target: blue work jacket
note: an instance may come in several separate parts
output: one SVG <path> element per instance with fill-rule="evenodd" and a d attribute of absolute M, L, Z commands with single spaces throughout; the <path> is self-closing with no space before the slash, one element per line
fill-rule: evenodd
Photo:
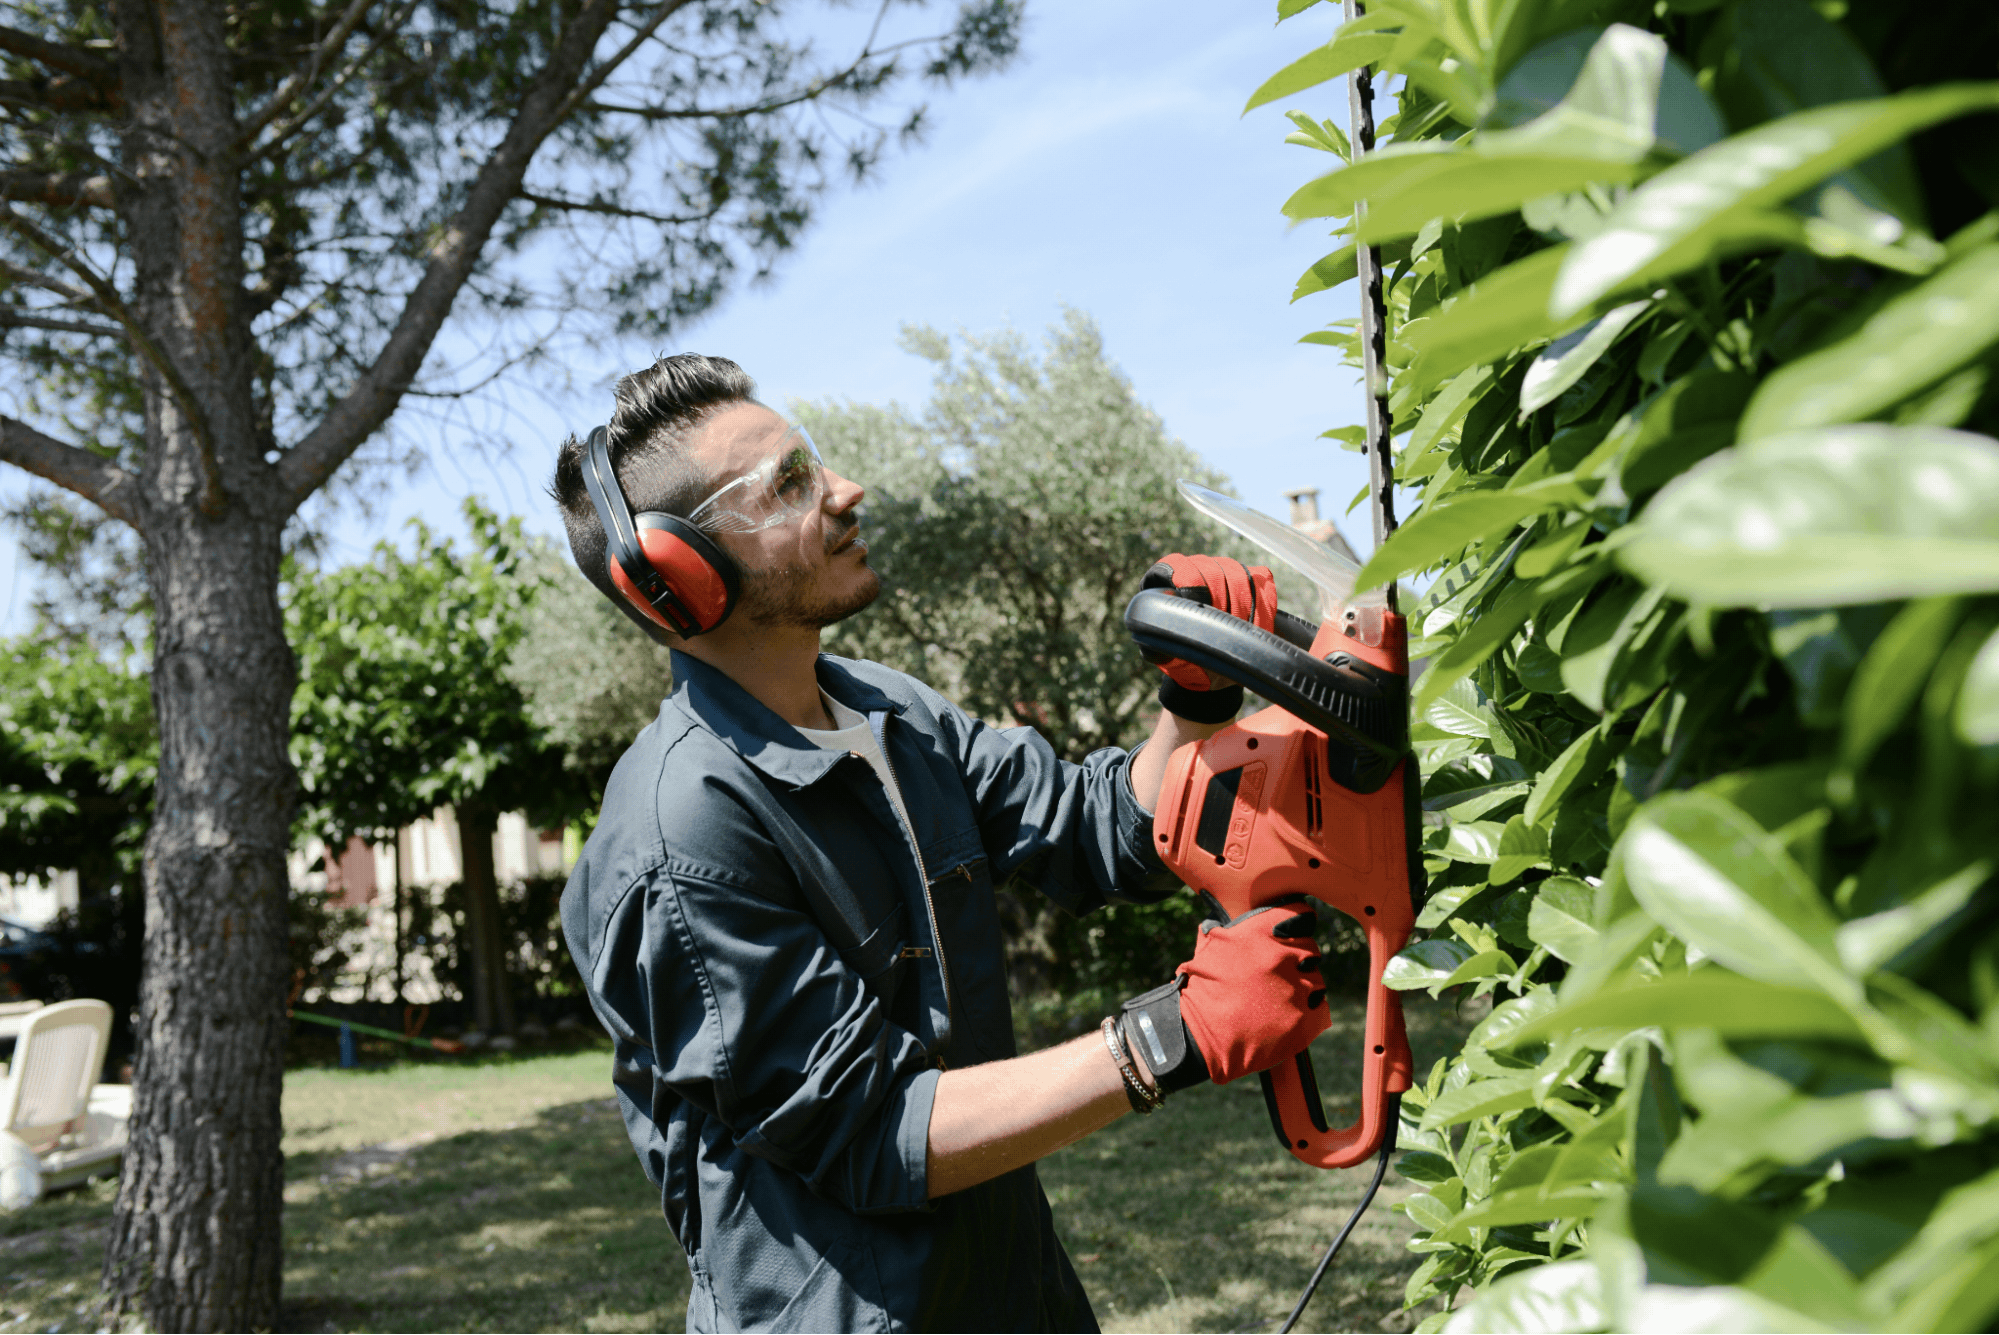
<path fill-rule="evenodd" d="M 1033 1166 L 934 1201 L 927 1200 L 927 1132 L 939 1071 L 1016 1055 L 994 886 L 1016 877 L 1075 914 L 1114 900 L 1157 901 L 1176 885 L 1151 850 L 1150 821 L 1130 789 L 1127 753 L 1108 749 L 1068 764 L 1032 729 L 992 730 L 910 677 L 875 664 L 821 656 L 817 676 L 828 695 L 867 717 L 896 777 L 909 817 L 906 829 L 867 760 L 818 748 L 721 672 L 676 652 L 674 693 L 614 769 L 598 823 L 562 896 L 563 929 L 599 1017 L 615 1040 L 613 1079 L 629 1135 L 691 1267 L 688 1330 L 1095 1330 L 1093 1312 L 1056 1233 Z"/>

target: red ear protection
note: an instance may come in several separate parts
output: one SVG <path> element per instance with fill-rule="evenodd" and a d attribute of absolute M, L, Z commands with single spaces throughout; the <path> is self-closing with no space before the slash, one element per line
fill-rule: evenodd
<path fill-rule="evenodd" d="M 632 517 L 609 460 L 607 428 L 599 427 L 590 433 L 583 470 L 587 490 L 606 533 L 606 565 L 612 583 L 644 616 L 685 639 L 714 629 L 729 616 L 739 595 L 739 578 L 733 561 L 709 536 L 679 517 L 649 511 Z"/>

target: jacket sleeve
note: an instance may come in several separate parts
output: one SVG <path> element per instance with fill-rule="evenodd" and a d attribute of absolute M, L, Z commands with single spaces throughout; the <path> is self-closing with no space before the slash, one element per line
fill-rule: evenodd
<path fill-rule="evenodd" d="M 792 876 L 767 844 L 728 869 L 673 861 L 633 887 L 610 918 L 591 982 L 609 1008 L 643 1030 L 632 1037 L 651 1050 L 660 1082 L 731 1129 L 740 1149 L 796 1173 L 818 1194 L 862 1215 L 927 1209 L 927 1134 L 937 1077 L 914 1035 L 887 1020 L 883 1007 L 837 952 L 797 896 Z"/>
<path fill-rule="evenodd" d="M 995 885 L 1017 875 L 1070 913 L 1083 914 L 1113 901 L 1151 903 L 1168 897 L 1179 885 L 1152 849 L 1152 816 L 1136 800 L 1128 773 L 1133 753 L 1109 747 L 1093 752 L 1080 764 L 1059 760 L 1047 740 L 1031 727 L 995 730 L 928 691 L 925 695 L 956 748 L 975 806 Z"/>

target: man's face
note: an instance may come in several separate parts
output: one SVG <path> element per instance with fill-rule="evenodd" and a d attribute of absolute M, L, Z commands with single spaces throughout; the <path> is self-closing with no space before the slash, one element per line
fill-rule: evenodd
<path fill-rule="evenodd" d="M 739 617 L 757 625 L 819 628 L 836 622 L 868 606 L 879 593 L 879 577 L 868 565 L 867 548 L 854 513 L 865 490 L 827 469 L 822 504 L 797 519 L 755 532 L 717 534 L 715 540 L 737 561 L 743 575 Z M 738 404 L 722 408 L 706 420 L 690 447 L 695 459 L 719 489 L 756 468 L 777 449 L 790 425 L 779 415 L 760 405 Z"/>

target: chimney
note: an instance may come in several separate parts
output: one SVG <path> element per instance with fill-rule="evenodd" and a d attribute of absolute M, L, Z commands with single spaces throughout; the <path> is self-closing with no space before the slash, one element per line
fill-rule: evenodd
<path fill-rule="evenodd" d="M 1317 488 L 1303 488 L 1284 493 L 1290 503 L 1290 523 L 1294 528 L 1318 523 L 1319 519 L 1318 498 L 1319 492 Z"/>

